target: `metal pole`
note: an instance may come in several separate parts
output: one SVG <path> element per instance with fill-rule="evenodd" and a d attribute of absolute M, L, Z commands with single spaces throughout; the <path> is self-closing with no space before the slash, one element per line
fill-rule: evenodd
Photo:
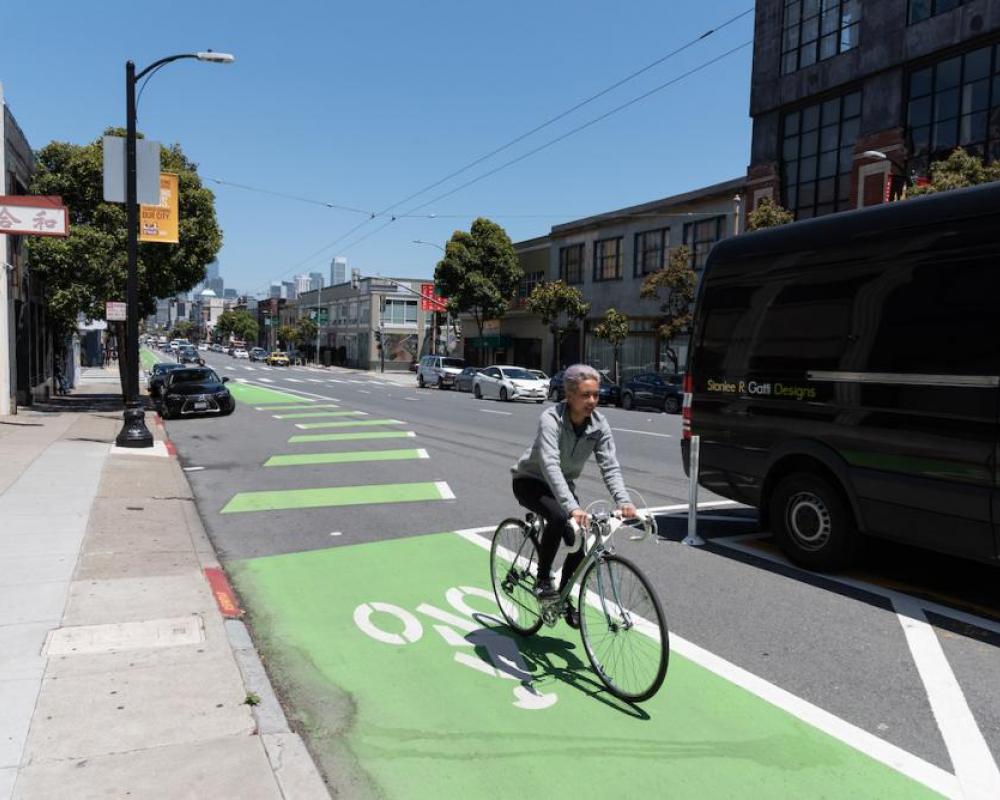
<path fill-rule="evenodd" d="M 689 462 L 689 501 L 687 534 L 682 544 L 698 546 L 705 544 L 704 540 L 697 532 L 698 477 L 700 465 L 700 436 L 696 435 L 690 439 Z"/>
<path fill-rule="evenodd" d="M 10 332 L 8 252 L 8 237 L 0 232 L 0 416 L 16 413 L 16 407 L 12 400 L 12 379 L 13 363 Z M 2 85 L 0 85 L 0 194 L 6 194 L 6 171 L 5 162 L 6 146 L 5 123 L 5 104 Z"/>
<path fill-rule="evenodd" d="M 138 400 L 138 282 L 137 269 L 138 225 L 136 149 L 135 72 L 135 64 L 129 60 L 126 65 L 126 120 L 127 124 L 126 143 L 126 216 L 127 238 L 127 340 L 124 424 L 116 439 L 116 444 L 121 447 L 140 448 L 153 446 L 153 438 L 144 421 L 144 410 Z"/>
<path fill-rule="evenodd" d="M 315 355 L 316 365 L 319 366 L 320 362 L 320 325 L 322 302 L 322 294 L 323 284 L 322 277 L 320 277 L 320 284 L 318 288 L 316 326 L 317 324 L 316 345 L 316 351 Z"/>

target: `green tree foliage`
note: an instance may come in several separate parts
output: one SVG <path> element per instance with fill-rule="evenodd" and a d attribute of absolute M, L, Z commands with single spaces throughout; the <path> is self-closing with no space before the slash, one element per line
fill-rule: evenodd
<path fill-rule="evenodd" d="M 318 325 L 314 320 L 307 317 L 303 317 L 298 320 L 296 326 L 296 338 L 295 340 L 298 345 L 304 345 L 311 349 L 315 348 L 316 339 L 318 331 Z"/>
<path fill-rule="evenodd" d="M 598 338 L 607 342 L 612 345 L 613 359 L 613 374 L 615 383 L 619 382 L 619 365 L 621 344 L 626 340 L 630 332 L 629 318 L 612 307 L 608 309 L 601 321 L 593 330 L 594 335 Z"/>
<path fill-rule="evenodd" d="M 542 322 L 549 327 L 554 336 L 556 346 L 555 351 L 555 366 L 559 367 L 561 345 L 566 334 L 589 314 L 590 304 L 585 302 L 582 295 L 578 289 L 559 280 L 551 282 L 544 282 L 537 284 L 525 302 L 525 306 L 529 312 L 541 318 Z"/>
<path fill-rule="evenodd" d="M 448 309 L 450 314 L 471 313 L 482 338 L 484 321 L 503 317 L 523 275 L 523 271 L 510 239 L 502 227 L 486 218 L 476 218 L 469 231 L 455 231 L 446 246 L 444 258 L 438 262 L 435 271 L 435 282 L 439 293 L 448 298 Z"/>
<path fill-rule="evenodd" d="M 763 198 L 747 216 L 747 231 L 754 231 L 783 225 L 794 221 L 794 216 L 790 211 L 773 202 L 771 198 Z"/>
<path fill-rule="evenodd" d="M 912 197 L 967 187 L 1000 180 L 1000 162 L 984 164 L 982 158 L 959 147 L 945 159 L 931 163 L 930 169 L 930 181 L 927 185 L 908 189 L 907 196 Z"/>
<path fill-rule="evenodd" d="M 220 336 L 227 336 L 231 335 L 236 339 L 248 342 L 257 342 L 259 327 L 256 319 L 245 309 L 224 311 L 216 321 L 215 332 Z"/>
<path fill-rule="evenodd" d="M 171 333 L 171 338 L 175 338 L 190 339 L 197 329 L 194 323 L 188 320 L 178 320 L 175 323 Z"/>
<path fill-rule="evenodd" d="M 697 277 L 691 265 L 691 253 L 687 246 L 682 245 L 671 251 L 666 267 L 649 275 L 644 279 L 640 292 L 642 298 L 661 300 L 659 323 L 656 330 L 675 373 L 679 371 L 679 361 L 675 343 L 678 337 L 690 333 L 693 316 L 692 304 L 694 300 Z"/>
<path fill-rule="evenodd" d="M 85 145 L 53 141 L 37 152 L 35 173 L 29 191 L 33 194 L 61 196 L 70 210 L 70 237 L 30 237 L 28 245 L 33 273 L 45 283 L 50 317 L 66 329 L 74 328 L 79 313 L 90 319 L 104 319 L 106 300 L 124 300 L 126 291 L 126 237 L 124 204 L 103 202 L 103 158 L 101 138 Z M 138 262 L 140 318 L 154 313 L 156 299 L 187 291 L 204 279 L 205 268 L 222 246 L 222 235 L 216 220 L 213 192 L 203 187 L 195 165 L 185 155 L 178 144 L 161 149 L 161 170 L 179 174 L 179 244 L 139 243 Z M 124 136 L 122 129 L 109 129 L 106 134 Z"/>
<path fill-rule="evenodd" d="M 299 329 L 295 326 L 289 325 L 285 325 L 278 328 L 276 334 L 280 349 L 289 350 L 298 340 L 298 333 Z"/>

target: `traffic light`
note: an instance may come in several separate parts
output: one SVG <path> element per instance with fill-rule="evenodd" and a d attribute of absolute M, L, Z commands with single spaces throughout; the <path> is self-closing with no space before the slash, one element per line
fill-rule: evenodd
<path fill-rule="evenodd" d="M 377 348 L 380 350 L 382 349 L 382 331 L 377 329 L 375 331 L 375 339 Z"/>

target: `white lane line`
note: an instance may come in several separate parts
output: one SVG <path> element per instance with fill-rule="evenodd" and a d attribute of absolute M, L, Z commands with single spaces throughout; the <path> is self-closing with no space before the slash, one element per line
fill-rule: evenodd
<path fill-rule="evenodd" d="M 311 379 L 308 379 L 309 382 L 314 383 L 323 383 L 324 381 L 320 379 L 316 379 L 315 378 Z"/>
<path fill-rule="evenodd" d="M 184 467 L 182 471 L 189 472 L 201 471 L 206 468 L 202 466 L 192 466 L 190 467 Z"/>
<path fill-rule="evenodd" d="M 261 377 L 261 378 L 257 379 L 265 383 L 272 383 L 272 385 L 275 381 L 273 379 Z"/>
<path fill-rule="evenodd" d="M 231 366 L 224 366 L 224 369 L 231 371 L 235 371 L 235 367 Z"/>
<path fill-rule="evenodd" d="M 351 383 L 356 384 L 362 384 L 366 382 L 352 379 L 347 382 Z"/>
<path fill-rule="evenodd" d="M 417 449 L 418 458 L 423 459 L 429 459 L 429 455 L 426 449 Z"/>
<path fill-rule="evenodd" d="M 671 631 L 670 638 L 671 649 L 706 669 L 852 747 L 947 797 L 962 798 L 962 787 L 954 775 L 842 719 L 677 635 Z M 454 531 L 457 535 L 489 552 L 492 545 L 481 533 L 492 531 L 493 527 Z M 638 629 L 648 633 L 656 626 L 633 613 Z M 514 554 L 504 549 L 502 555 L 513 562 Z"/>
<path fill-rule="evenodd" d="M 329 383 L 333 383 L 340 384 L 346 383 L 346 381 L 338 379 L 331 379 L 327 379 L 328 384 Z"/>
<path fill-rule="evenodd" d="M 360 393 L 366 394 L 370 394 L 372 393 L 368 390 L 358 389 L 360 390 L 356 390 Z"/>
<path fill-rule="evenodd" d="M 251 372 L 256 371 L 254 367 L 248 366 L 243 366 L 243 369 Z"/>
<path fill-rule="evenodd" d="M 403 399 L 407 401 L 416 401 L 420 399 L 421 398 L 413 397 L 404 397 Z"/>
<path fill-rule="evenodd" d="M 285 380 L 289 382 L 298 383 L 304 383 L 304 381 L 300 379 L 292 378 L 286 378 Z"/>
<path fill-rule="evenodd" d="M 509 416 L 512 415 L 512 412 L 500 411 L 496 410 L 484 409 L 479 409 L 483 413 L 488 413 L 501 415 L 505 415 Z"/>
<path fill-rule="evenodd" d="M 455 495 L 449 486 L 447 482 L 441 481 L 435 482 L 442 499 L 447 500 L 452 500 L 456 499 Z"/>
<path fill-rule="evenodd" d="M 894 606 L 943 739 L 966 800 L 995 800 L 1000 797 L 1000 771 L 982 734 L 944 652 L 937 634 L 928 622 L 920 603 L 914 599 L 900 597 L 893 600 Z"/>
<path fill-rule="evenodd" d="M 672 435 L 625 428 L 612 427 L 611 429 L 615 431 L 631 433 L 664 438 L 676 438 Z"/>

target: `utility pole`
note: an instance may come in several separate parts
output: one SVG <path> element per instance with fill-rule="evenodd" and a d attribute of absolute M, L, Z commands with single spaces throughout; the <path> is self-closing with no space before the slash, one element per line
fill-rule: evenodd
<path fill-rule="evenodd" d="M 9 415 L 15 410 L 12 401 L 12 385 L 11 376 L 13 369 L 11 354 L 9 292 L 8 237 L 0 232 L 0 416 Z M 2 85 L 0 85 L 0 194 L 6 194 L 6 171 L 5 160 L 6 150 L 5 103 Z"/>

